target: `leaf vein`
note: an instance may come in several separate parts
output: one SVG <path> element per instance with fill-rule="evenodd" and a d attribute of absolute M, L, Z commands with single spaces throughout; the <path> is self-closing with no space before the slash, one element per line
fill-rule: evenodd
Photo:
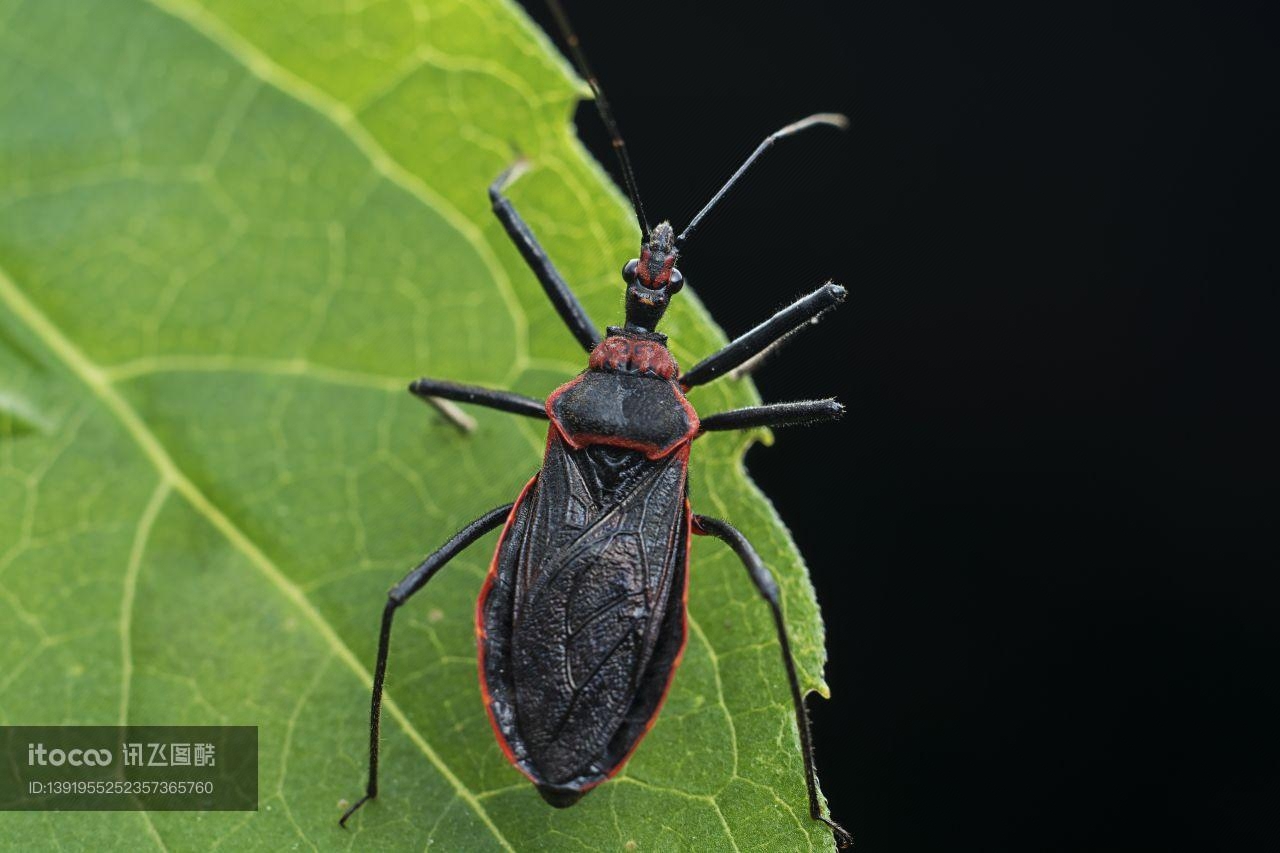
<path fill-rule="evenodd" d="M 120 615 L 121 683 L 119 715 L 119 726 L 127 725 L 133 673 L 132 624 L 138 578 L 148 542 L 155 522 L 172 489 L 172 483 L 163 476 L 155 487 L 143 511 L 137 526 L 123 580 Z"/>
<path fill-rule="evenodd" d="M 164 479 L 202 515 L 289 601 L 298 608 L 333 651 L 356 675 L 362 684 L 370 684 L 373 678 L 329 623 L 299 588 L 281 570 L 268 555 L 222 512 L 178 466 L 161 443 L 132 407 L 111 384 L 98 366 L 88 359 L 21 291 L 4 271 L 0 269 L 0 298 L 13 312 L 96 397 L 119 422 Z M 452 787 L 459 798 L 466 802 L 505 849 L 513 850 L 483 806 L 430 745 L 393 700 L 387 696 L 384 707 Z"/>
<path fill-rule="evenodd" d="M 326 119 L 343 134 L 380 174 L 447 222 L 475 251 L 498 289 L 514 322 L 513 335 L 517 367 L 522 367 L 527 356 L 528 317 L 515 294 L 508 276 L 480 229 L 421 179 L 392 157 L 361 122 L 351 107 L 319 89 L 262 53 L 255 45 L 207 9 L 185 0 L 144 0 L 156 9 L 185 23 L 197 33 L 224 51 L 231 59 L 268 84 Z"/>

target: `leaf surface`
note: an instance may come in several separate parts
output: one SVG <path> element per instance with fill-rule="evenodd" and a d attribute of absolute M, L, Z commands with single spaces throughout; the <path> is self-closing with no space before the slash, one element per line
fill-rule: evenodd
<path fill-rule="evenodd" d="M 384 722 L 382 794 L 345 832 L 335 826 L 341 803 L 364 787 L 367 702 L 378 618 L 387 588 L 460 525 L 513 497 L 537 468 L 546 425 L 476 408 L 476 432 L 462 436 L 404 391 L 408 379 L 421 374 L 544 395 L 580 370 L 585 360 L 489 212 L 485 187 L 519 149 L 534 165 L 509 193 L 599 324 L 620 321 L 619 264 L 634 253 L 636 232 L 622 198 L 574 137 L 570 116 L 584 89 L 521 11 L 503 0 L 385 2 L 193 0 L 0 1 L 0 540 L 0 722 L 11 724 L 244 724 L 260 726 L 260 810 L 255 813 L 5 813 L 0 845 L 12 849 L 252 849 L 787 850 L 830 847 L 829 834 L 808 819 L 798 741 L 770 619 L 737 561 L 720 542 L 697 539 L 692 550 L 690 645 L 661 718 L 623 774 L 567 811 L 551 810 L 500 754 L 478 697 L 472 624 L 474 601 L 496 537 L 466 551 L 398 616 Z M 749 436 L 712 435 L 694 448 L 692 489 L 696 510 L 730 519 L 750 536 L 779 578 L 805 683 L 820 687 L 821 627 L 805 571 L 782 525 L 740 467 Z M 686 290 L 664 324 L 680 362 L 689 366 L 724 340 Z M 727 381 L 696 391 L 695 403 L 704 414 L 756 400 L 749 384 Z"/>

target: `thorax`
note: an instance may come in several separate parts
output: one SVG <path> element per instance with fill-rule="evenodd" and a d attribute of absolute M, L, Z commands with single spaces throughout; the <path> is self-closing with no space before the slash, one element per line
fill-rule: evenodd
<path fill-rule="evenodd" d="M 594 445 L 608 445 L 641 451 L 649 458 L 660 458 L 693 438 L 699 429 L 699 419 L 676 381 L 679 369 L 660 335 L 620 334 L 621 330 L 611 326 L 610 336 L 600 343 L 591 354 L 587 370 L 555 391 L 547 400 L 547 411 L 554 427 L 571 447 L 578 448 Z"/>
<path fill-rule="evenodd" d="M 625 334 L 617 327 L 609 327 L 610 335 L 597 345 L 590 355 L 589 366 L 592 370 L 651 377 L 673 381 L 679 374 L 678 364 L 665 345 L 665 336 L 654 334 Z"/>

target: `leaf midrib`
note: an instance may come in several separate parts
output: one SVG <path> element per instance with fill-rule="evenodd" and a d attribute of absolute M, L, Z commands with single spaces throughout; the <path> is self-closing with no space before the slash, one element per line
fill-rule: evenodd
<path fill-rule="evenodd" d="M 162 482 L 184 497 L 190 505 L 230 542 L 282 595 L 302 612 L 336 656 L 340 658 L 364 685 L 372 683 L 372 676 L 320 612 L 264 551 L 203 492 L 178 465 L 163 444 L 115 387 L 101 367 L 86 356 L 21 290 L 4 269 L 0 268 L 0 299 L 13 313 L 113 415 L 156 469 Z M 476 797 L 431 746 L 389 695 L 384 695 L 383 706 L 454 789 L 457 796 L 471 808 L 505 849 L 515 852 Z"/>

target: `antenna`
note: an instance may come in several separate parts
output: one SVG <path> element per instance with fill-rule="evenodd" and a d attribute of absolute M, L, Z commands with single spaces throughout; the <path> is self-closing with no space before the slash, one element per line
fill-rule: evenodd
<path fill-rule="evenodd" d="M 817 125 L 828 125 L 842 130 L 848 127 L 849 122 L 846 116 L 836 113 L 817 113 L 788 125 L 773 133 L 765 139 L 694 218 L 675 240 L 676 249 L 683 248 L 685 243 L 702 220 L 736 183 L 754 162 L 773 146 L 776 141 Z"/>
<path fill-rule="evenodd" d="M 568 45 L 578 71 L 587 81 L 593 93 L 597 110 L 611 137 L 611 143 L 622 169 L 627 190 L 645 242 L 649 239 L 651 229 L 646 218 L 633 171 L 626 150 L 626 146 L 603 91 L 589 65 L 577 37 L 559 0 L 546 0 L 562 34 Z"/>

